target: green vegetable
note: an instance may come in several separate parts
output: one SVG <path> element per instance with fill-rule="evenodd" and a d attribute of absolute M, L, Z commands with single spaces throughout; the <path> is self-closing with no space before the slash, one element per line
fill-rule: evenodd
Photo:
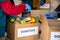
<path fill-rule="evenodd" d="M 15 18 L 13 17 L 9 19 L 10 24 L 11 23 L 14 23 L 15 22 Z"/>

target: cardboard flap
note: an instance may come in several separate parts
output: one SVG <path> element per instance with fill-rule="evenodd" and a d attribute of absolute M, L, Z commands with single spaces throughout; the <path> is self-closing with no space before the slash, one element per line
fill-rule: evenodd
<path fill-rule="evenodd" d="M 42 32 L 41 33 L 42 37 L 41 35 L 42 38 L 40 39 L 44 40 L 48 40 L 47 36 L 48 38 L 49 36 L 48 37 L 49 33 L 49 28 L 47 20 L 45 16 L 44 15 L 40 15 L 41 20 L 42 24 L 42 31 L 41 29 Z M 47 34 L 47 35 L 46 36 L 46 34 Z"/>
<path fill-rule="evenodd" d="M 47 25 L 49 27 L 53 29 L 60 29 L 60 22 L 55 19 L 47 19 L 44 15 L 40 15 L 40 19 L 43 25 Z"/>
<path fill-rule="evenodd" d="M 45 15 L 47 12 L 47 14 L 51 12 L 48 10 L 31 10 L 31 16 L 36 17 L 40 17 L 40 14 Z"/>
<path fill-rule="evenodd" d="M 43 24 L 47 24 L 48 25 L 46 18 L 44 15 L 40 14 L 40 19 L 42 23 Z"/>

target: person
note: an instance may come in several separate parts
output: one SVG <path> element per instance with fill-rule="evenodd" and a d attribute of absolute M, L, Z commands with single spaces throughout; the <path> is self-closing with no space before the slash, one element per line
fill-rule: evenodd
<path fill-rule="evenodd" d="M 60 3 L 57 8 L 56 7 L 55 11 L 59 12 L 57 15 L 59 19 L 60 17 Z"/>
<path fill-rule="evenodd" d="M 33 8 L 33 0 L 22 0 L 23 3 L 28 4 L 31 8 L 32 10 Z"/>
<path fill-rule="evenodd" d="M 7 2 L 2 2 L 1 5 L 1 7 L 6 14 L 11 15 L 17 15 L 22 13 L 26 7 L 25 4 L 14 5 L 9 1 L 5 1 Z"/>
<path fill-rule="evenodd" d="M 26 7 L 25 4 L 21 4 L 17 5 L 11 4 L 13 3 L 9 0 L 0 0 L 0 38 L 1 38 L 5 36 L 6 28 L 6 15 L 14 15 L 15 16 L 20 14 L 24 11 Z"/>

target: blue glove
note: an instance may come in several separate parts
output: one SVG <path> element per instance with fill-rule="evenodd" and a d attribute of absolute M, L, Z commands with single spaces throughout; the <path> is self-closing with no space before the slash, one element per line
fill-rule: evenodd
<path fill-rule="evenodd" d="M 46 18 L 50 19 L 54 19 L 55 18 L 55 14 L 58 12 L 54 11 L 53 12 L 45 15 L 46 17 Z"/>
<path fill-rule="evenodd" d="M 31 10 L 31 6 L 29 4 L 25 4 L 26 6 L 27 11 L 30 12 Z"/>
<path fill-rule="evenodd" d="M 60 13 L 60 11 L 56 12 L 57 11 L 53 11 L 53 12 L 45 15 L 46 17 L 46 18 L 50 19 L 54 19 L 55 18 L 55 14 L 56 14 Z"/>

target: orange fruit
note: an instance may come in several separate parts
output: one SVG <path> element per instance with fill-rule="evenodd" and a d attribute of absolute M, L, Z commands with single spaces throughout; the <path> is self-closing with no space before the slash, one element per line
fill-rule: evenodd
<path fill-rule="evenodd" d="M 20 22 L 20 18 L 16 18 L 16 21 L 19 22 Z"/>

